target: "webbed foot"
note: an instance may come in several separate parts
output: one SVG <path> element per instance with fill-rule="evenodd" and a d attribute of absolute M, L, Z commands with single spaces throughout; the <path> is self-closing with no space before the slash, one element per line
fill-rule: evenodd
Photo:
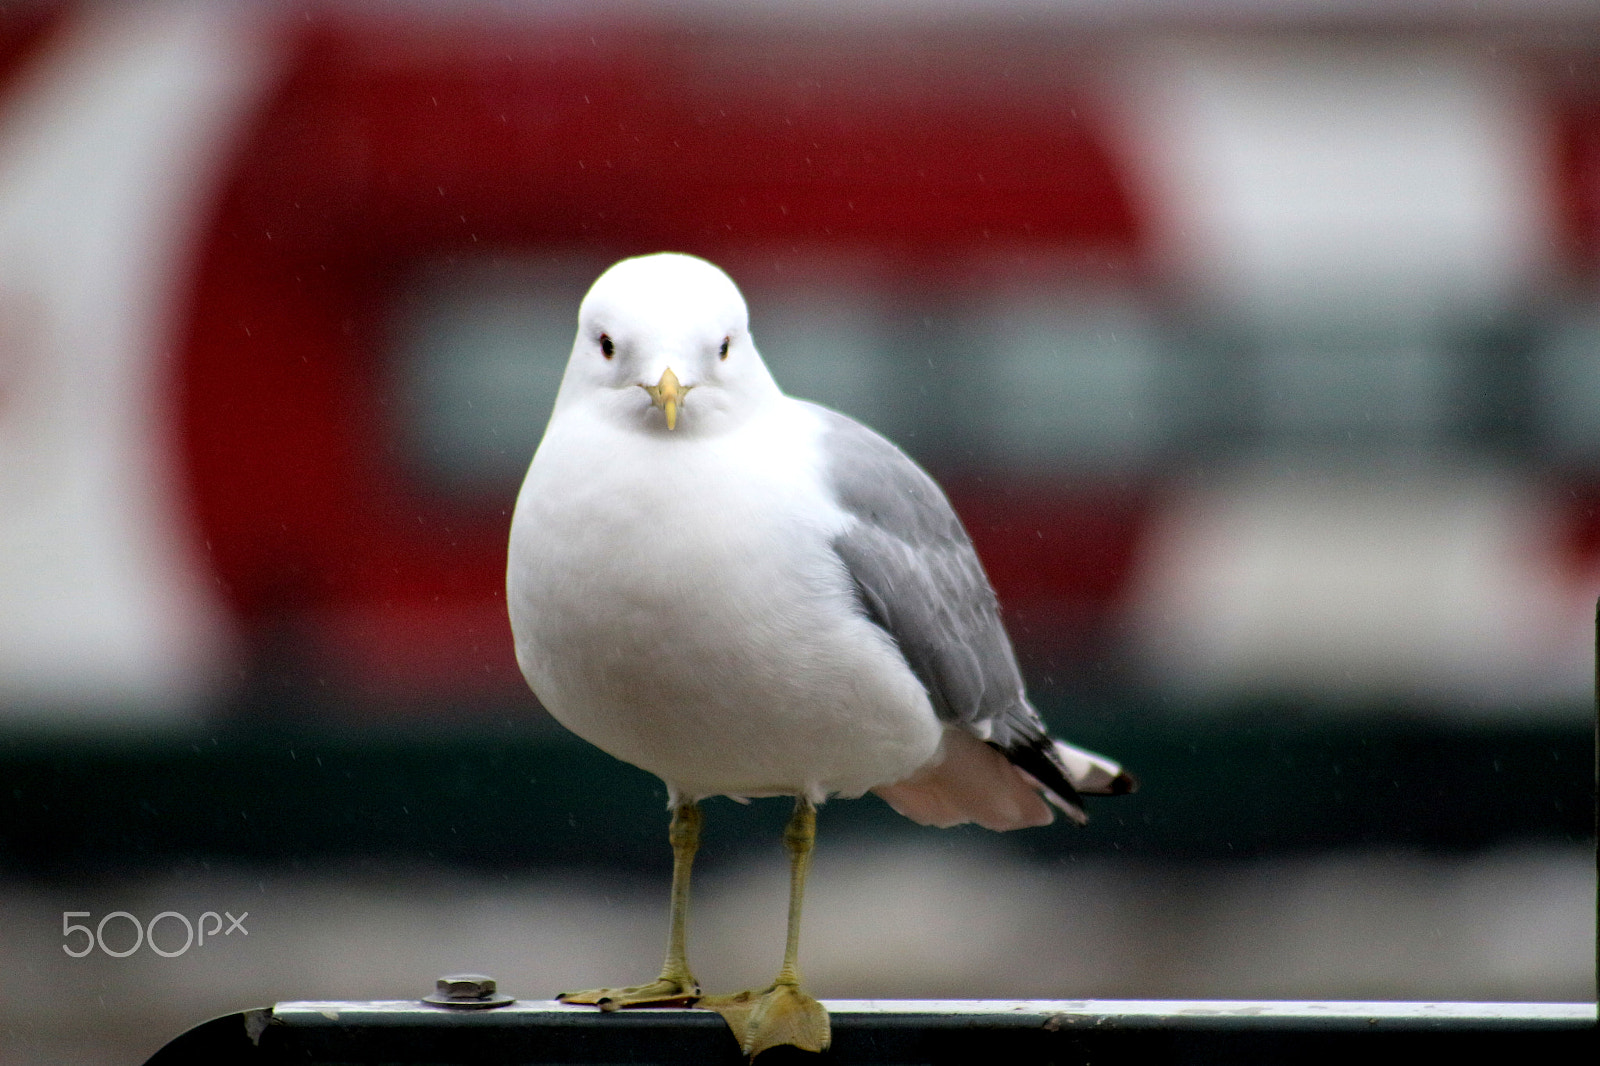
<path fill-rule="evenodd" d="M 693 1005 L 702 996 L 699 986 L 692 978 L 686 981 L 666 978 L 659 978 L 650 984 L 620 988 L 604 988 L 559 994 L 556 998 L 559 1002 L 597 1006 L 605 1012 L 625 1008 L 660 1007 L 680 1007 Z"/>
<path fill-rule="evenodd" d="M 746 991 L 729 995 L 702 997 L 695 1006 L 716 1011 L 727 1021 L 744 1054 L 751 1058 L 773 1047 L 791 1045 L 813 1052 L 822 1052 L 830 1044 L 831 1028 L 826 1008 L 794 983 L 780 982 L 764 991 Z"/>

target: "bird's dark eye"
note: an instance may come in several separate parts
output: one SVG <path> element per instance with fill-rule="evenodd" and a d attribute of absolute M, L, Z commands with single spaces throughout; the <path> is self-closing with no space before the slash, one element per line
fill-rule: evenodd
<path fill-rule="evenodd" d="M 726 360 L 728 357 L 731 338 L 725 338 L 720 347 L 719 355 L 722 360 Z"/>
<path fill-rule="evenodd" d="M 600 346 L 603 356 L 608 360 L 613 358 L 615 351 L 615 345 L 611 338 L 606 334 L 601 334 L 599 341 Z"/>

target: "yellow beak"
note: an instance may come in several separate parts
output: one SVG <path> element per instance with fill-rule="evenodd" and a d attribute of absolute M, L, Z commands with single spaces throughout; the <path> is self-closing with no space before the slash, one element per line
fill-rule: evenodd
<path fill-rule="evenodd" d="M 673 370 L 669 367 L 664 371 L 658 384 L 654 385 L 641 384 L 640 387 L 644 389 L 650 397 L 654 406 L 663 410 L 668 430 L 675 429 L 678 413 L 682 406 L 686 394 L 692 386 L 682 386 Z"/>

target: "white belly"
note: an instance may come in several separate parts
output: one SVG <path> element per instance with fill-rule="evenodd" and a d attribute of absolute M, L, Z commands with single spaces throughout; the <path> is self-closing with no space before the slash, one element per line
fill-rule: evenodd
<path fill-rule="evenodd" d="M 522 669 L 542 703 L 564 725 L 610 753 L 662 777 L 677 798 L 709 795 L 859 794 L 874 786 L 904 779 L 935 757 L 943 730 L 924 692 L 887 636 L 855 610 L 849 578 L 829 544 L 848 519 L 817 485 L 812 457 L 795 439 L 814 441 L 815 418 L 796 404 L 781 419 L 763 420 L 712 447 L 683 438 L 657 437 L 657 446 L 641 447 L 635 435 L 574 419 L 552 429 L 531 468 L 513 518 L 507 601 Z"/>

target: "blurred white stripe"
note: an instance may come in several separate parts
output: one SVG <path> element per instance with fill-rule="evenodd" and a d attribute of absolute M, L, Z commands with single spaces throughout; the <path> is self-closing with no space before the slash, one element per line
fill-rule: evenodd
<path fill-rule="evenodd" d="M 1445 701 L 1465 712 L 1568 705 L 1591 714 L 1593 594 L 1579 574 L 1563 575 L 1556 516 L 1532 487 L 1491 472 L 1449 467 L 1413 470 L 1327 466 L 1276 470 L 1261 463 L 1172 496 L 1151 524 L 1132 596 L 1135 635 L 1146 674 L 1158 685 L 1204 698 L 1292 695 L 1370 700 Z"/>
<path fill-rule="evenodd" d="M 1147 202 L 1153 204 L 1156 242 L 1180 278 L 1213 298 L 1271 315 L 1317 316 L 1329 307 L 1402 317 L 1483 303 L 1501 306 L 1547 269 L 1555 226 L 1550 198 L 1551 120 L 1510 62 L 1477 43 L 1307 35 L 1301 37 L 1193 38 L 1133 46 L 1125 57 L 1114 100 Z"/>
<path fill-rule="evenodd" d="M 26 716 L 60 723 L 62 716 L 141 719 L 172 714 L 199 698 L 227 651 L 223 612 L 183 519 L 187 506 L 176 466 L 169 379 L 178 301 L 186 296 L 193 245 L 235 132 L 269 84 L 273 58 L 249 5 L 162 2 L 88 6 L 13 88 L 0 115 L 0 470 L 0 718 Z"/>

